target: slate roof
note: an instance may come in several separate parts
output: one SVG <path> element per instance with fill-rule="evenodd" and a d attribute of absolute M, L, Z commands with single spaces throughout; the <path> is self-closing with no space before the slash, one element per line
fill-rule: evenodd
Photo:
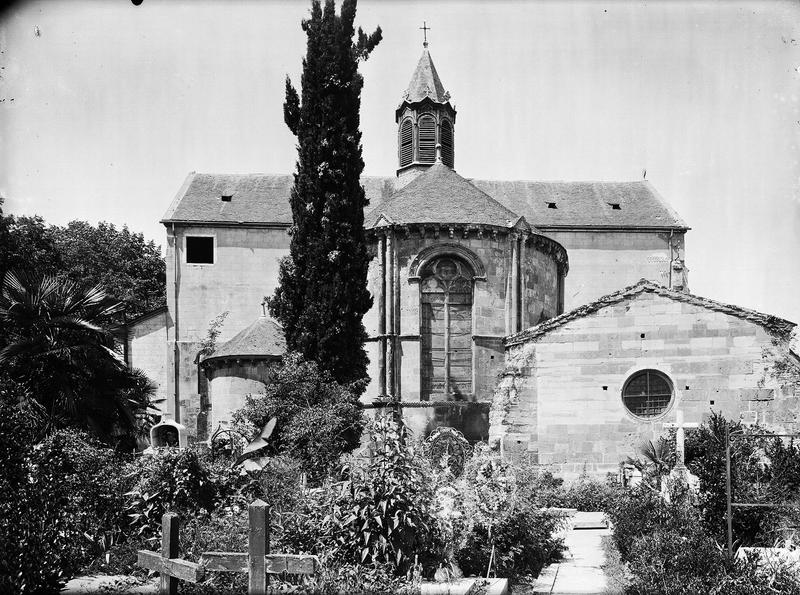
<path fill-rule="evenodd" d="M 493 225 L 505 225 L 506 211 L 523 216 L 529 224 L 541 230 L 577 227 L 610 228 L 652 228 L 687 230 L 687 226 L 646 181 L 624 182 L 554 182 L 467 180 L 458 177 L 491 197 L 505 209 Z M 162 223 L 285 226 L 291 225 L 290 194 L 294 175 L 246 174 L 214 174 L 190 173 L 163 218 Z M 395 191 L 396 177 L 365 177 L 361 180 L 370 203 L 365 214 L 369 217 L 377 206 L 385 202 Z M 458 195 L 443 196 L 443 191 L 436 193 L 445 204 L 440 206 L 459 212 L 458 219 L 464 219 L 465 210 Z M 229 203 L 220 200 L 223 193 L 233 194 Z M 621 205 L 619 210 L 613 209 L 608 203 Z M 549 201 L 555 203 L 556 209 L 547 208 Z"/>
<path fill-rule="evenodd" d="M 408 87 L 401 102 L 414 103 L 419 102 L 427 98 L 437 103 L 445 103 L 449 101 L 449 94 L 446 92 L 434 65 L 427 46 L 423 51 Z"/>
<path fill-rule="evenodd" d="M 286 346 L 283 331 L 279 325 L 266 316 L 261 316 L 249 326 L 227 341 L 218 346 L 212 354 L 202 361 L 239 357 L 254 357 L 279 356 L 285 352 Z"/>
<path fill-rule="evenodd" d="M 647 181 L 619 182 L 512 181 L 472 180 L 475 185 L 512 210 L 522 215 L 532 224 L 540 228 L 577 227 L 652 227 L 688 229 L 686 225 Z M 555 208 L 550 208 L 547 203 L 554 203 Z M 620 206 L 616 210 L 614 204 Z"/>
<path fill-rule="evenodd" d="M 207 174 L 191 172 L 163 217 L 162 223 L 178 222 L 182 223 L 259 224 L 291 225 L 292 218 L 289 200 L 294 179 L 294 175 L 248 174 Z M 394 192 L 394 177 L 362 177 L 361 181 L 369 201 L 377 201 Z M 231 200 L 227 202 L 220 199 L 223 194 L 231 195 Z"/>
<path fill-rule="evenodd" d="M 376 226 L 382 215 L 392 224 L 453 223 L 510 227 L 516 224 L 520 217 L 440 161 L 437 162 L 402 188 L 367 211 L 365 215 L 365 227 L 370 228 Z"/>
<path fill-rule="evenodd" d="M 653 293 L 678 301 L 691 304 L 737 317 L 755 323 L 780 336 L 789 339 L 797 324 L 777 317 L 741 307 L 724 303 L 683 292 L 671 290 L 664 286 L 642 278 L 637 283 L 605 296 L 525 330 L 507 337 L 504 342 L 507 347 L 536 339 L 574 320 L 594 313 L 604 308 L 627 300 L 646 292 Z"/>

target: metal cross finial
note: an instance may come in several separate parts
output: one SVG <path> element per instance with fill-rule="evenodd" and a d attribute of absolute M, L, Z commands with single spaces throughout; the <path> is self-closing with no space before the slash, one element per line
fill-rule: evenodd
<path fill-rule="evenodd" d="M 431 29 L 426 26 L 426 21 L 423 21 L 423 27 L 422 27 L 418 29 L 423 30 L 424 36 L 424 40 L 423 45 L 426 49 L 428 47 L 427 36 L 427 31 Z"/>
<path fill-rule="evenodd" d="M 266 317 L 266 309 L 267 299 L 265 296 L 262 300 L 261 304 L 262 310 L 262 316 Z"/>

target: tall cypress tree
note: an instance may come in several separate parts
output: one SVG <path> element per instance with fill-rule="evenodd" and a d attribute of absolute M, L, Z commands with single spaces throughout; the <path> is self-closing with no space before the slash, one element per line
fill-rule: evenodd
<path fill-rule="evenodd" d="M 359 109 L 363 80 L 358 71 L 359 62 L 366 59 L 381 39 L 380 26 L 370 36 L 353 26 L 357 0 L 343 0 L 338 16 L 334 0 L 326 0 L 324 10 L 319 0 L 312 0 L 311 17 L 301 23 L 307 35 L 307 53 L 303 61 L 301 84 L 302 100 L 287 76 L 284 109 L 284 120 L 298 140 L 298 160 L 290 202 L 293 216 L 290 255 L 281 262 L 278 288 L 269 302 L 270 313 L 282 323 L 288 347 L 330 371 L 339 382 L 349 382 L 366 377 L 367 357 L 363 345 L 367 336 L 361 319 L 373 303 L 366 286 L 369 259 L 365 241 L 363 210 L 368 203 L 359 179 L 363 169 Z"/>

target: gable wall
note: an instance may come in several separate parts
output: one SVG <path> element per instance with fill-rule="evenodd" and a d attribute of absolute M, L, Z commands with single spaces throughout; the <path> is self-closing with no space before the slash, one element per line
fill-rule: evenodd
<path fill-rule="evenodd" d="M 492 415 L 492 439 L 503 439 L 506 452 L 546 465 L 567 476 L 579 475 L 583 470 L 600 475 L 618 470 L 618 463 L 635 454 L 640 442 L 664 434 L 663 423 L 674 421 L 676 405 L 682 407 L 687 422 L 700 422 L 713 409 L 730 418 L 749 417 L 777 430 L 800 431 L 800 370 L 789 363 L 787 340 L 774 338 L 760 325 L 723 313 L 646 292 L 631 299 L 570 322 L 533 341 L 508 348 L 506 376 L 496 394 Z M 652 421 L 641 421 L 628 413 L 621 400 L 622 385 L 635 369 L 654 368 L 666 373 L 673 381 L 676 393 L 666 414 Z"/>
<path fill-rule="evenodd" d="M 545 229 L 544 234 L 559 242 L 567 249 L 570 266 L 565 282 L 565 311 L 571 310 L 624 287 L 632 285 L 644 278 L 669 287 L 670 243 L 673 249 L 674 258 L 684 260 L 684 233 L 676 233 L 670 238 L 670 232 L 642 231 L 569 231 L 549 230 Z M 677 284 L 679 280 L 676 272 L 673 281 Z"/>

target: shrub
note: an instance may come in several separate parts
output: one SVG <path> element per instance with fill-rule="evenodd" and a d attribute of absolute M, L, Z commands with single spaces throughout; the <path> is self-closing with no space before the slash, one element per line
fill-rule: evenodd
<path fill-rule="evenodd" d="M 607 509 L 620 490 L 619 486 L 610 479 L 600 480 L 590 477 L 584 473 L 575 481 L 565 485 L 561 479 L 554 478 L 548 471 L 533 479 L 531 487 L 540 506 L 547 507 L 574 508 L 580 511 L 602 511 Z"/>
<path fill-rule="evenodd" d="M 433 488 L 429 464 L 410 443 L 410 433 L 405 426 L 386 417 L 375 420 L 370 427 L 370 437 L 375 446 L 371 463 L 362 468 L 350 467 L 344 469 L 347 479 L 331 489 L 330 508 L 322 523 L 321 541 L 333 559 L 343 563 L 390 565 L 400 575 L 411 568 L 416 555 L 422 564 L 433 562 L 430 555 L 436 551 L 436 526 L 433 514 Z"/>
<path fill-rule="evenodd" d="M 128 499 L 126 508 L 129 518 L 129 529 L 130 533 L 147 541 L 156 542 L 160 537 L 160 527 L 162 515 L 167 512 L 195 514 L 201 511 L 210 511 L 215 507 L 218 488 L 195 448 L 180 449 L 158 449 L 155 453 L 139 456 L 131 467 L 130 475 L 136 482 L 132 490 L 126 494 Z"/>
<path fill-rule="evenodd" d="M 270 439 L 268 454 L 284 453 L 300 460 L 304 469 L 312 480 L 320 480 L 335 466 L 341 456 L 358 446 L 364 423 L 362 412 L 358 404 L 358 395 L 363 391 L 362 382 L 344 386 L 336 382 L 329 372 L 320 370 L 316 363 L 304 361 L 298 354 L 284 355 L 284 363 L 273 375 L 263 395 L 247 397 L 244 407 L 233 413 L 234 428 L 249 439 L 254 439 L 271 417 L 277 418 L 276 428 Z"/>
<path fill-rule="evenodd" d="M 35 447 L 25 441 L 30 437 L 24 416 L 15 407 L 3 406 L 0 415 L 0 452 L 3 475 L 0 497 L 0 546 L 4 554 L 0 560 L 0 590 L 4 592 L 30 592 L 53 591 L 118 538 L 122 517 L 121 495 L 124 490 L 118 469 L 122 466 L 118 456 L 82 432 L 67 430 L 57 431 Z"/>
<path fill-rule="evenodd" d="M 607 515 L 613 524 L 613 536 L 615 544 L 623 561 L 628 561 L 632 550 L 634 541 L 638 538 L 653 533 L 659 529 L 668 527 L 673 520 L 673 513 L 682 516 L 684 509 L 678 509 L 677 505 L 672 507 L 665 503 L 659 494 L 643 484 L 632 490 L 622 492 L 612 501 L 606 510 Z"/>

